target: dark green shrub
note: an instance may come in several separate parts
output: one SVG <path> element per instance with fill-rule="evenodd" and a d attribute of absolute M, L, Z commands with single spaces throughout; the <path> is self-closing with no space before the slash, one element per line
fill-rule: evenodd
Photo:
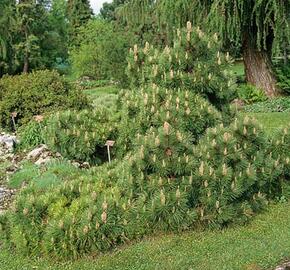
<path fill-rule="evenodd" d="M 267 100 L 267 96 L 265 94 L 263 90 L 258 89 L 254 86 L 249 84 L 243 84 L 238 87 L 237 91 L 239 99 L 240 99 L 246 103 L 247 104 L 251 104 L 257 102 L 262 102 Z"/>
<path fill-rule="evenodd" d="M 278 85 L 285 93 L 289 95 L 290 93 L 290 64 L 286 65 L 280 65 L 276 67 L 276 72 L 278 81 Z"/>
<path fill-rule="evenodd" d="M 17 116 L 15 118 L 16 125 L 20 126 L 29 122 L 33 116 L 64 109 L 72 108 L 77 109 L 88 107 L 88 102 L 86 97 L 69 83 L 55 71 L 37 71 L 32 73 L 14 76 L 9 76 L 3 77 L 0 81 L 0 125 L 5 128 L 12 129 L 11 118 L 11 112 L 17 112 Z"/>
<path fill-rule="evenodd" d="M 83 162 L 86 161 L 95 164 L 99 164 L 108 160 L 107 151 L 105 144 L 108 139 L 115 139 L 116 135 L 116 127 L 117 121 L 115 121 L 115 117 L 112 111 L 103 109 L 77 111 L 67 111 L 54 114 L 47 120 L 47 124 L 45 130 L 45 142 L 51 150 L 57 151 L 64 157 L 69 159 Z"/>
<path fill-rule="evenodd" d="M 288 97 L 280 97 L 282 98 L 277 98 L 269 100 L 262 102 L 258 102 L 254 104 L 248 105 L 243 107 L 243 111 L 247 112 L 260 113 L 280 112 L 290 112 L 290 98 Z"/>

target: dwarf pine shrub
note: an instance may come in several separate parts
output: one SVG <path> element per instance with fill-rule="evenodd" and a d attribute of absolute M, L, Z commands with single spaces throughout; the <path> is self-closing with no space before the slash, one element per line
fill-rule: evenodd
<path fill-rule="evenodd" d="M 141 89 L 141 92 L 133 91 L 124 92 L 121 98 L 122 107 L 121 116 L 121 122 L 119 128 L 119 136 L 117 142 L 119 153 L 123 154 L 132 149 L 133 142 L 135 138 L 146 133 L 149 128 L 157 128 L 162 127 L 165 121 L 169 122 L 182 132 L 188 133 L 188 141 L 195 144 L 209 126 L 210 128 L 223 120 L 220 112 L 206 100 L 200 96 L 190 91 L 178 89 L 178 90 L 162 88 L 153 84 Z"/>
<path fill-rule="evenodd" d="M 268 155 L 272 157 L 275 161 L 275 167 L 283 168 L 279 171 L 275 170 L 271 173 L 276 175 L 276 186 L 275 193 L 276 197 L 285 196 L 283 197 L 289 198 L 290 194 L 290 187 L 289 185 L 290 177 L 290 128 L 289 126 L 282 129 L 276 132 L 276 133 L 271 141 L 270 147 L 268 151 Z"/>
<path fill-rule="evenodd" d="M 273 157 L 268 156 L 268 140 L 259 126 L 251 118 L 238 119 L 229 127 L 219 126 L 209 129 L 196 146 L 188 139 L 189 134 L 180 130 L 176 122 L 168 120 L 158 127 L 153 127 L 144 134 L 137 136 L 134 142 L 134 150 L 125 157 L 123 161 L 115 161 L 90 170 L 83 174 L 74 175 L 52 189 L 40 190 L 32 185 L 22 191 L 15 204 L 15 210 L 2 217 L 0 221 L 2 232 L 10 245 L 18 250 L 29 254 L 77 257 L 83 254 L 98 251 L 105 251 L 130 240 L 137 239 L 145 235 L 160 232 L 180 231 L 202 226 L 221 227 L 234 222 L 243 223 L 262 209 L 273 196 L 271 192 L 277 183 L 269 180 L 268 170 L 279 169 Z"/>
<path fill-rule="evenodd" d="M 288 141 L 288 131 L 284 131 L 271 142 L 253 119 L 235 119 L 229 127 L 222 124 L 224 119 L 218 109 L 222 109 L 224 101 L 228 105 L 230 91 L 232 82 L 226 71 L 230 59 L 214 49 L 217 45 L 217 38 L 209 39 L 198 29 L 193 29 L 189 23 L 187 29 L 179 32 L 176 44 L 173 48 L 166 48 L 164 52 L 158 52 L 147 44 L 144 50 L 140 50 L 135 46 L 129 61 L 129 71 L 134 85 L 139 85 L 140 89 L 121 93 L 118 103 L 121 118 L 110 121 L 111 117 L 109 111 L 86 112 L 77 112 L 70 111 L 58 114 L 48 120 L 47 139 L 49 145 L 69 158 L 93 161 L 102 160 L 103 152 L 95 151 L 104 145 L 106 139 L 113 139 L 117 127 L 116 147 L 121 158 L 94 168 L 77 175 L 70 176 L 54 188 L 37 189 L 35 185 L 29 185 L 27 189 L 22 190 L 16 201 L 14 209 L 0 217 L 0 231 L 9 246 L 26 254 L 44 255 L 60 257 L 76 257 L 93 252 L 103 252 L 126 242 L 152 233 L 181 231 L 198 227 L 223 227 L 235 222 L 240 223 L 244 222 L 258 212 L 283 189 L 280 185 L 287 182 L 278 181 L 283 175 L 287 176 L 286 166 L 289 162 L 289 154 L 284 146 Z M 276 153 L 273 149 L 275 144 L 279 146 Z"/>
<path fill-rule="evenodd" d="M 198 215 L 201 222 L 213 226 L 222 226 L 232 222 L 243 222 L 249 218 L 265 206 L 268 196 L 267 191 L 271 190 L 271 182 L 268 178 L 267 171 L 272 169 L 272 159 L 267 156 L 268 141 L 265 134 L 253 119 L 247 117 L 243 119 L 236 119 L 232 125 L 226 128 L 222 125 L 208 130 L 204 137 L 194 149 L 194 158 L 199 161 L 197 166 L 194 171 L 194 181 L 189 201 L 198 208 Z"/>
<path fill-rule="evenodd" d="M 110 111 L 103 108 L 98 109 L 78 111 L 67 110 L 69 111 L 59 112 L 53 115 L 48 119 L 44 131 L 45 137 L 44 141 L 51 149 L 62 154 L 63 157 L 73 160 L 82 161 L 82 162 L 86 161 L 94 164 L 98 164 L 108 160 L 107 155 L 107 151 L 105 145 L 107 139 L 115 139 L 116 133 L 116 121 L 112 120 L 114 117 Z"/>
<path fill-rule="evenodd" d="M 191 92 L 198 94 L 206 98 L 215 106 L 219 109 L 226 108 L 234 96 L 235 80 L 229 69 L 232 63 L 232 60 L 228 53 L 224 55 L 221 51 L 221 45 L 217 35 L 209 36 L 200 29 L 192 27 L 190 21 L 185 29 L 177 30 L 176 36 L 173 47 L 166 47 L 161 51 L 147 43 L 144 48 L 140 48 L 136 45 L 130 51 L 128 59 L 128 76 L 131 80 L 132 88 L 144 86 L 149 83 L 153 83 L 161 87 L 173 89 L 186 89 Z"/>

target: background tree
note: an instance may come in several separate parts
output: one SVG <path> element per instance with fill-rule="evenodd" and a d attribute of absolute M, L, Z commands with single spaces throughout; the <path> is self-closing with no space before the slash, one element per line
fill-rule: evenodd
<path fill-rule="evenodd" d="M 126 36 L 111 23 L 101 19 L 93 19 L 84 26 L 79 28 L 79 33 L 76 42 L 79 46 L 71 51 L 70 59 L 72 64 L 72 71 L 76 77 L 87 76 L 91 78 L 100 80 L 112 79 L 118 82 L 125 83 L 127 79 L 125 72 L 127 65 L 126 58 L 130 47 L 133 42 L 133 38 L 129 32 Z"/>
<path fill-rule="evenodd" d="M 110 3 L 105 2 L 102 7 L 100 11 L 100 14 L 103 19 L 110 21 L 116 20 L 117 19 L 117 15 L 116 12 L 118 8 L 126 2 L 126 0 L 114 0 Z"/>
<path fill-rule="evenodd" d="M 280 94 L 275 75 L 273 71 L 271 58 L 274 39 L 280 39 L 281 36 L 287 36 L 289 41 L 290 31 L 289 22 L 290 18 L 289 13 L 290 5 L 290 1 L 272 0 L 273 1 L 263 0 L 258 1 L 250 0 L 208 0 L 204 1 L 198 0 L 159 0 L 155 1 L 151 0 L 132 0 L 125 3 L 119 10 L 119 16 L 129 23 L 144 25 L 149 14 L 156 16 L 159 28 L 166 31 L 169 34 L 173 32 L 174 28 L 184 25 L 187 20 L 193 21 L 196 24 L 203 26 L 205 21 L 207 25 L 212 31 L 222 33 L 223 42 L 241 42 L 242 46 L 242 51 L 245 67 L 246 78 L 248 82 L 264 90 L 269 97 L 273 97 Z"/>
<path fill-rule="evenodd" d="M 15 3 L 12 1 L 6 0 L 2 0 L 4 1 L 0 1 L 0 77 L 4 74 L 2 73 L 9 71 L 9 67 L 10 67 L 9 63 L 11 60 L 10 54 L 11 54 L 12 37 L 11 30 L 12 32 L 12 27 L 14 23 L 14 11 Z"/>
<path fill-rule="evenodd" d="M 69 26 L 70 42 L 74 42 L 77 36 L 79 28 L 84 25 L 92 18 L 93 12 L 91 8 L 89 0 L 68 0 L 67 5 L 67 15 L 69 22 Z"/>

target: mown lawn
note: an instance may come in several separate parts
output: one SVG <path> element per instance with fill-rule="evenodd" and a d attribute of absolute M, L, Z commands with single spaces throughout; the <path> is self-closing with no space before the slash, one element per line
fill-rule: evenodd
<path fill-rule="evenodd" d="M 117 86 L 112 85 L 101 87 L 85 90 L 84 91 L 88 96 L 89 98 L 93 100 L 100 97 L 101 96 L 112 94 L 116 94 L 118 91 L 118 90 Z"/>
<path fill-rule="evenodd" d="M 274 133 L 279 129 L 284 127 L 290 124 L 290 112 L 276 112 L 272 113 L 245 113 L 245 115 L 248 115 L 256 118 L 259 123 L 264 127 L 266 132 L 270 135 Z"/>
<path fill-rule="evenodd" d="M 42 259 L 29 259 L 7 253 L 6 251 L 0 250 L 0 270 L 27 270 L 34 269 L 45 270 L 49 269 L 58 270 L 96 270 L 101 269 L 116 270 L 120 269 L 135 270 L 164 269 L 168 270 L 179 269 L 233 270 L 238 269 L 252 270 L 265 269 L 270 269 L 277 265 L 281 260 L 290 256 L 290 215 L 288 214 L 290 210 L 290 203 L 283 203 L 285 204 L 272 205 L 268 211 L 258 216 L 249 225 L 227 229 L 223 231 L 190 232 L 177 235 L 165 235 L 158 237 L 144 240 L 138 243 L 123 247 L 109 254 L 105 254 L 94 259 L 88 258 L 73 262 L 59 263 Z"/>
<path fill-rule="evenodd" d="M 232 68 L 231 68 L 234 73 L 238 76 L 243 76 L 245 74 L 244 69 L 244 65 L 243 61 L 237 61 L 233 64 Z"/>

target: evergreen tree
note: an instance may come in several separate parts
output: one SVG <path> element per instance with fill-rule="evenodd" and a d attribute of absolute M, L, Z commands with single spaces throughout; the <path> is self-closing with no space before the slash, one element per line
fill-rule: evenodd
<path fill-rule="evenodd" d="M 117 20 L 116 11 L 121 5 L 125 3 L 126 0 L 113 0 L 111 3 L 105 2 L 102 7 L 100 11 L 100 15 L 106 20 L 111 21 Z"/>
<path fill-rule="evenodd" d="M 15 21 L 15 14 L 14 10 L 15 6 L 15 2 L 7 0 L 2 0 L 4 1 L 0 1 L 0 78 L 5 72 L 9 71 L 11 64 L 11 60 L 13 57 L 11 56 L 12 46 L 12 40 L 13 38 L 12 31 Z"/>
<path fill-rule="evenodd" d="M 70 26 L 70 38 L 71 42 L 75 42 L 78 32 L 80 27 L 84 25 L 92 18 L 93 12 L 91 8 L 89 0 L 68 0 L 67 5 L 67 13 Z M 77 44 L 72 44 L 75 45 Z"/>
<path fill-rule="evenodd" d="M 132 0 L 125 3 L 118 13 L 128 22 L 132 22 L 138 25 L 144 25 L 148 16 L 154 14 L 158 19 L 159 28 L 164 29 L 168 32 L 172 32 L 174 28 L 184 24 L 188 20 L 192 21 L 200 25 L 204 24 L 205 18 L 210 29 L 222 33 L 224 41 L 241 42 L 247 81 L 259 88 L 263 89 L 269 97 L 277 96 L 280 92 L 276 84 L 276 78 L 273 71 L 271 59 L 272 50 L 274 39 L 279 40 L 286 35 L 289 43 L 290 31 L 289 21 L 290 1 L 272 0 L 274 1 L 262 0 L 258 1 L 252 0 L 209 0 L 205 1 L 197 0 L 159 0 L 155 1 L 151 0 Z"/>

